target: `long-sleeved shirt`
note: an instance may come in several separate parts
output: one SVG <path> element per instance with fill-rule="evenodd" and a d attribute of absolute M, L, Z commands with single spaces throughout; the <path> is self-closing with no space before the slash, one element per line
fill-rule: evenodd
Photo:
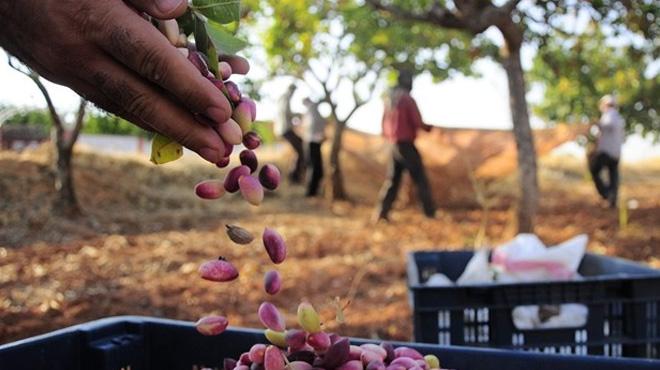
<path fill-rule="evenodd" d="M 305 137 L 306 142 L 321 143 L 325 138 L 325 129 L 327 121 L 321 115 L 318 110 L 318 105 L 315 104 L 310 107 L 304 117 Z"/>
<path fill-rule="evenodd" d="M 625 138 L 625 122 L 617 110 L 613 108 L 610 108 L 602 114 L 599 125 L 600 133 L 597 150 L 599 152 L 603 152 L 614 158 L 619 158 L 621 153 L 621 148 Z"/>
<path fill-rule="evenodd" d="M 290 100 L 292 94 L 286 93 L 279 99 L 278 104 L 278 108 L 277 113 L 274 120 L 274 127 L 273 125 L 274 132 L 277 136 L 281 136 L 288 131 L 293 130 L 293 113 L 290 107 Z"/>
<path fill-rule="evenodd" d="M 395 100 L 393 108 L 386 104 L 383 116 L 382 123 L 383 136 L 389 141 L 393 143 L 402 142 L 414 142 L 417 135 L 417 130 L 423 127 L 423 123 L 421 115 L 416 103 L 407 91 L 395 91 L 390 98 Z"/>

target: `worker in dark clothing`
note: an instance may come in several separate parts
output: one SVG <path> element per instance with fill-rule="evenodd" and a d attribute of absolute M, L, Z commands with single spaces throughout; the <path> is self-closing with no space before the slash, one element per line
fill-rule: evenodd
<path fill-rule="evenodd" d="M 306 98 L 303 102 L 308 109 L 303 118 L 303 123 L 305 131 L 304 139 L 307 144 L 308 151 L 309 165 L 311 169 L 311 175 L 308 181 L 306 196 L 313 197 L 317 195 L 320 183 L 324 175 L 323 166 L 323 160 L 321 150 L 321 146 L 325 138 L 325 129 L 327 121 L 319 112 L 318 107 L 318 103 Z"/>
<path fill-rule="evenodd" d="M 436 210 L 423 164 L 419 153 L 414 144 L 419 128 L 428 131 L 432 128 L 424 123 L 415 101 L 410 94 L 412 87 L 412 74 L 401 72 L 399 77 L 397 86 L 391 90 L 385 100 L 385 106 L 382 121 L 382 127 L 383 135 L 390 144 L 391 156 L 388 172 L 388 177 L 381 190 L 380 203 L 374 216 L 376 220 L 388 220 L 388 214 L 398 194 L 404 169 L 409 172 L 417 188 L 424 213 L 428 218 L 434 218 Z"/>
<path fill-rule="evenodd" d="M 611 95 L 606 95 L 600 99 L 599 106 L 602 115 L 597 125 L 599 130 L 599 134 L 596 151 L 590 159 L 589 167 L 594 183 L 599 194 L 603 199 L 608 201 L 610 207 L 614 209 L 617 205 L 617 199 L 619 183 L 619 172 L 618 168 L 621 152 L 621 148 L 625 139 L 625 121 L 619 113 L 617 109 L 617 104 L 615 98 Z M 601 172 L 607 167 L 608 179 L 607 183 L 601 179 Z"/>
<path fill-rule="evenodd" d="M 288 177 L 291 182 L 298 184 L 303 182 L 305 175 L 305 161 L 303 141 L 301 137 L 294 131 L 294 115 L 290 107 L 290 101 L 296 89 L 295 84 L 291 84 L 285 93 L 278 102 L 278 110 L 274 122 L 274 132 L 277 136 L 285 139 L 290 145 L 294 152 L 293 163 L 288 172 Z"/>

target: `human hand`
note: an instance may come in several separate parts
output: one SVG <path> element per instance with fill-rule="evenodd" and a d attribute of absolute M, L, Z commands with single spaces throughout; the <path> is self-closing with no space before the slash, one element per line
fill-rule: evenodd
<path fill-rule="evenodd" d="M 224 144 L 215 130 L 195 119 L 195 114 L 202 114 L 218 124 L 227 121 L 231 115 L 231 106 L 223 94 L 210 82 L 148 21 L 138 13 L 144 12 L 157 19 L 171 19 L 185 13 L 187 0 L 130 0 L 126 2 L 119 0 L 0 0 L 0 45 L 47 79 L 71 88 L 82 96 L 104 109 L 123 117 L 145 129 L 163 134 L 196 152 L 208 161 L 216 163 L 224 156 Z M 243 58 L 227 57 L 235 73 L 245 73 L 250 67 Z"/>

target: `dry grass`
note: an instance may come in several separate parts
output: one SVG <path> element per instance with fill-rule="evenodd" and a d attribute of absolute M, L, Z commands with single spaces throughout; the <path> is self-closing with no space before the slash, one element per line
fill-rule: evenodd
<path fill-rule="evenodd" d="M 275 227 L 284 235 L 289 246 L 289 259 L 279 267 L 285 279 L 284 289 L 273 301 L 290 314 L 303 297 L 320 306 L 326 319 L 334 315 L 330 301 L 336 296 L 345 298 L 355 276 L 364 274 L 343 326 L 330 323 L 330 327 L 355 336 L 409 339 L 412 331 L 405 279 L 405 254 L 411 250 L 472 247 L 481 228 L 487 242 L 494 244 L 513 237 L 514 180 L 509 176 L 485 183 L 485 196 L 495 201 L 484 228 L 479 205 L 445 205 L 436 220 L 425 220 L 415 206 L 395 209 L 392 224 L 369 225 L 368 221 L 383 174 L 379 175 L 380 161 L 345 160 L 347 185 L 355 203 L 331 203 L 303 198 L 303 189 L 285 185 L 256 209 L 231 196 L 216 202 L 200 201 L 192 195 L 192 186 L 201 179 L 222 176 L 223 172 L 191 157 L 167 166 L 155 167 L 142 158 L 101 156 L 82 151 L 75 156 L 75 180 L 86 218 L 72 221 L 55 218 L 50 214 L 52 180 L 48 168 L 48 151 L 44 149 L 22 154 L 0 152 L 0 315 L 0 343 L 100 317 L 123 314 L 150 315 L 192 320 L 211 312 L 227 314 L 232 325 L 259 326 L 255 310 L 266 295 L 261 290 L 261 273 L 271 268 L 258 241 L 246 247 L 230 244 L 224 233 L 224 223 L 238 224 L 258 234 L 266 226 Z M 623 169 L 624 195 L 637 200 L 640 207 L 630 211 L 629 227 L 620 231 L 616 213 L 601 206 L 586 176 L 583 163 L 551 158 L 541 161 L 542 202 L 538 222 L 538 235 L 548 243 L 557 243 L 583 231 L 590 236 L 589 250 L 644 261 L 659 266 L 660 227 L 660 162 Z M 242 277 L 229 284 L 214 284 L 200 280 L 195 272 L 200 262 L 222 254 L 238 266 Z M 464 199 L 475 199 L 471 186 L 455 186 Z M 264 152 L 260 157 L 284 165 L 281 155 Z M 432 174 L 451 186 L 452 179 L 439 171 Z"/>

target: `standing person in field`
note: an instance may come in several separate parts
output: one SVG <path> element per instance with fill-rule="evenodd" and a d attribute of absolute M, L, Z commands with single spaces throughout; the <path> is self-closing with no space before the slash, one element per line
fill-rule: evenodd
<path fill-rule="evenodd" d="M 404 169 L 409 172 L 417 188 L 419 198 L 422 204 L 424 214 L 429 218 L 435 218 L 435 207 L 423 164 L 419 153 L 414 144 L 418 129 L 430 130 L 431 126 L 425 125 L 415 101 L 410 94 L 413 82 L 412 74 L 400 71 L 397 86 L 391 90 L 385 100 L 384 113 L 382 119 L 382 127 L 383 135 L 390 145 L 391 157 L 388 172 L 388 178 L 382 187 L 380 195 L 380 203 L 374 216 L 375 221 L 383 220 L 387 221 L 389 212 L 398 194 Z"/>
<path fill-rule="evenodd" d="M 327 121 L 320 115 L 318 108 L 319 104 L 306 97 L 303 102 L 307 109 L 307 111 L 303 119 L 305 130 L 305 139 L 308 149 L 308 162 L 311 169 L 311 175 L 308 181 L 306 197 L 315 197 L 318 193 L 318 189 L 324 174 L 323 169 L 323 160 L 321 152 L 321 147 L 322 143 L 325 139 L 325 129 Z"/>
<path fill-rule="evenodd" d="M 298 184 L 304 180 L 305 168 L 305 164 L 303 143 L 302 139 L 298 136 L 294 130 L 294 115 L 290 107 L 290 101 L 296 89 L 296 85 L 292 83 L 278 102 L 278 111 L 274 121 L 274 134 L 285 139 L 291 146 L 294 151 L 294 160 L 289 170 L 288 177 L 291 182 Z"/>
<path fill-rule="evenodd" d="M 621 152 L 621 148 L 625 138 L 625 121 L 618 112 L 616 100 L 612 95 L 604 95 L 599 102 L 599 109 L 602 114 L 600 120 L 597 125 L 600 133 L 598 138 L 596 150 L 589 164 L 591 175 L 599 195 L 604 199 L 608 201 L 611 208 L 615 208 L 617 204 L 619 177 L 618 166 Z M 600 176 L 604 168 L 607 168 L 608 172 L 609 181 L 605 184 Z"/>

